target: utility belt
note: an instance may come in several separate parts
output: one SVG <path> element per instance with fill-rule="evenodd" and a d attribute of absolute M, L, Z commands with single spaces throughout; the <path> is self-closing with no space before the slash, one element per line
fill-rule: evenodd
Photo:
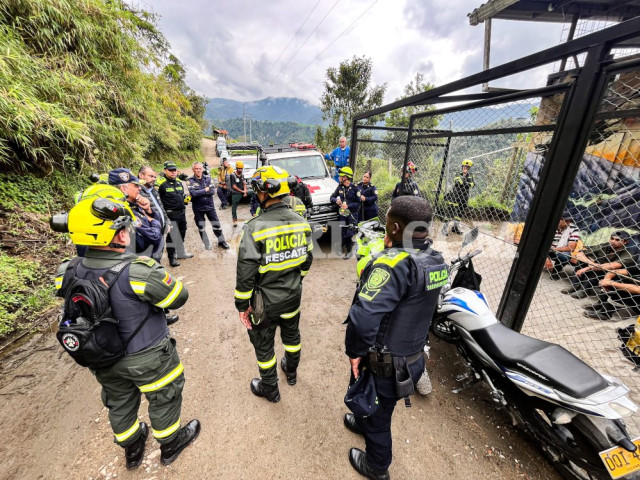
<path fill-rule="evenodd" d="M 184 214 L 186 209 L 178 210 L 174 210 L 168 209 L 166 210 L 165 210 L 168 216 L 174 215 L 175 216 L 179 216 L 183 214 Z"/>
<path fill-rule="evenodd" d="M 413 379 L 411 373 L 411 366 L 423 359 L 422 351 L 406 357 L 399 357 L 391 355 L 390 351 L 385 347 L 378 347 L 374 346 L 369 348 L 367 356 L 370 371 L 375 376 L 383 378 L 394 378 L 395 383 L 396 397 L 405 399 L 405 406 L 410 408 L 411 404 L 409 397 L 415 391 Z"/>

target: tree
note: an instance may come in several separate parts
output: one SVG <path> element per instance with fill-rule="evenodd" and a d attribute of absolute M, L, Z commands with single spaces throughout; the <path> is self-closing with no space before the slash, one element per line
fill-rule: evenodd
<path fill-rule="evenodd" d="M 359 58 L 354 56 L 353 59 L 341 62 L 339 68 L 328 68 L 326 74 L 326 79 L 324 83 L 325 91 L 321 96 L 320 105 L 324 120 L 328 120 L 331 125 L 341 130 L 345 136 L 349 136 L 353 117 L 358 114 L 381 106 L 386 88 L 386 83 L 380 86 L 371 86 L 372 61 L 366 57 Z M 364 124 L 374 124 L 378 119 L 369 117 Z"/>
<path fill-rule="evenodd" d="M 435 110 L 434 105 L 419 105 L 413 106 L 405 107 L 391 111 L 385 118 L 385 125 L 392 127 L 408 127 L 410 116 L 419 113 Z M 433 89 L 435 86 L 430 83 L 424 83 L 424 75 L 417 72 L 415 78 L 408 84 L 404 88 L 403 96 L 396 98 L 396 101 Z M 438 124 L 440 120 L 439 116 L 425 117 L 420 122 L 420 128 L 435 128 Z"/>

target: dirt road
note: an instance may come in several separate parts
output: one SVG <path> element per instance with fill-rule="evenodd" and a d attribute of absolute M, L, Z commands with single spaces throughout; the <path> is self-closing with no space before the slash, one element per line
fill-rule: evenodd
<path fill-rule="evenodd" d="M 344 320 L 354 288 L 354 260 L 317 258 L 305 281 L 301 324 L 303 351 L 297 386 L 291 387 L 281 381 L 281 402 L 275 405 L 250 394 L 249 381 L 258 374 L 252 347 L 235 311 L 233 298 L 238 230 L 232 232 L 229 209 L 220 212 L 231 250 L 204 251 L 191 217 L 186 246 L 197 255 L 171 270 L 185 282 L 191 294 L 188 304 L 179 311 L 180 321 L 171 327 L 185 368 L 186 381 L 182 418 L 183 422 L 197 417 L 202 423 L 202 434 L 171 467 L 160 466 L 158 444 L 148 438 L 144 464 L 134 472 L 125 471 L 122 449 L 113 443 L 106 410 L 101 406 L 99 386 L 88 370 L 79 367 L 62 351 L 51 332 L 36 335 L 2 360 L 0 386 L 2 441 L 0 445 L 0 479 L 298 479 L 359 479 L 348 462 L 348 449 L 353 446 L 363 448 L 363 440 L 343 427 L 342 416 L 346 411 L 343 401 L 349 374 L 349 363 L 343 352 Z M 390 472 L 393 479 L 477 478 L 512 479 L 516 478 L 541 479 L 559 478 L 528 440 L 512 428 L 506 414 L 495 410 L 482 386 L 453 395 L 454 375 L 464 370 L 451 346 L 434 342 L 429 366 L 435 391 L 427 397 L 415 397 L 409 410 L 399 401 L 393 420 L 394 460 Z M 144 399 L 139 417 L 148 422 L 147 407 Z M 248 208 L 243 205 L 238 217 L 248 219 Z M 278 340 L 277 356 L 283 353 Z"/>

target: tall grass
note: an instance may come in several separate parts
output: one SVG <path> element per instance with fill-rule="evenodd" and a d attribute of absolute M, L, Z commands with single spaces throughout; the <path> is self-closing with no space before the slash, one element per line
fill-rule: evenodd
<path fill-rule="evenodd" d="M 201 99 L 188 89 L 181 78 L 168 74 L 169 46 L 149 13 L 131 8 L 120 0 L 7 0 L 0 3 L 0 152 L 0 164 L 5 170 L 50 172 L 57 169 L 68 171 L 101 170 L 114 166 L 141 163 L 144 158 L 173 154 L 185 149 L 196 150 L 199 146 L 203 118 L 194 113 Z"/>

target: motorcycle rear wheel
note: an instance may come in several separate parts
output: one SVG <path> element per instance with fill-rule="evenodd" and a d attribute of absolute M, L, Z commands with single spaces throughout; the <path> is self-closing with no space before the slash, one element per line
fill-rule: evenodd
<path fill-rule="evenodd" d="M 595 428 L 586 416 L 579 414 L 569 424 L 558 426 L 552 423 L 546 413 L 542 410 L 534 408 L 524 415 L 527 423 L 527 428 L 536 439 L 543 455 L 566 480 L 610 480 L 611 478 L 598 453 L 614 446 L 610 440 L 604 438 L 599 434 L 594 434 Z M 565 442 L 559 432 L 563 427 L 569 432 L 572 438 Z M 637 479 L 638 475 L 624 478 Z"/>

